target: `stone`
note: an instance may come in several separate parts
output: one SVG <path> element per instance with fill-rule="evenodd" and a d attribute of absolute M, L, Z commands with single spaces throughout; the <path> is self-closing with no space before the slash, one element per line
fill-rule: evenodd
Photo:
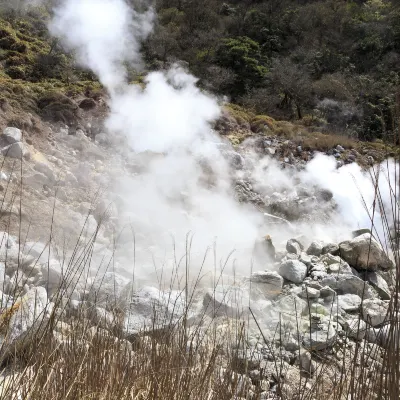
<path fill-rule="evenodd" d="M 320 294 L 321 298 L 325 298 L 328 299 L 333 298 L 336 296 L 336 292 L 331 288 L 329 286 L 325 286 L 320 289 Z"/>
<path fill-rule="evenodd" d="M 2 138 L 6 143 L 11 144 L 22 141 L 22 133 L 20 129 L 12 127 L 8 127 L 3 130 Z"/>
<path fill-rule="evenodd" d="M 353 294 L 343 294 L 345 295 L 341 295 L 337 296 L 337 300 L 338 304 L 343 310 L 347 312 L 351 312 L 359 310 L 362 300 L 360 296 Z"/>
<path fill-rule="evenodd" d="M 262 290 L 267 295 L 274 297 L 278 295 L 282 292 L 283 282 L 283 278 L 277 272 L 267 271 L 257 271 L 252 274 L 250 279 L 252 283 L 256 283 Z"/>
<path fill-rule="evenodd" d="M 336 244 L 331 243 L 326 245 L 325 245 L 322 250 L 322 254 L 328 254 L 328 253 L 336 256 L 337 255 L 339 254 L 339 246 Z"/>
<path fill-rule="evenodd" d="M 349 337 L 357 340 L 361 340 L 365 338 L 367 326 L 365 322 L 362 320 L 358 318 L 354 318 L 354 319 L 347 320 L 344 324 L 344 328 L 346 332 Z"/>
<path fill-rule="evenodd" d="M 227 286 L 219 285 L 212 289 L 207 290 L 203 299 L 203 306 L 207 313 L 214 317 L 221 316 L 226 316 L 230 318 L 234 318 L 248 313 L 248 306 L 250 303 L 249 293 L 243 288 L 236 286 Z"/>
<path fill-rule="evenodd" d="M 377 299 L 368 299 L 363 302 L 362 307 L 362 316 L 365 322 L 375 327 L 384 323 L 387 319 L 388 308 L 389 306 L 388 302 L 383 300 Z"/>
<path fill-rule="evenodd" d="M 300 352 L 299 360 L 299 364 L 300 370 L 310 375 L 311 375 L 315 372 L 316 368 L 316 364 L 312 361 L 312 357 L 310 352 L 304 350 Z"/>
<path fill-rule="evenodd" d="M 307 300 L 308 299 L 316 299 L 320 297 L 320 291 L 317 289 L 307 286 L 305 286 L 302 290 L 300 297 Z"/>
<path fill-rule="evenodd" d="M 41 270 L 43 282 L 48 288 L 53 289 L 60 287 L 63 282 L 63 267 L 60 262 L 54 259 L 50 259 L 48 263 L 46 263 L 41 266 Z"/>
<path fill-rule="evenodd" d="M 294 239 L 290 239 L 289 241 L 288 239 L 286 246 L 286 250 L 290 253 L 300 255 L 301 251 L 303 250 L 303 246 L 302 245 L 298 240 Z"/>
<path fill-rule="evenodd" d="M 23 296 L 17 300 L 12 308 L 8 309 L 8 314 L 10 318 L 8 325 L 7 334 L 1 338 L 2 345 L 1 352 L 2 350 L 1 359 L 3 360 L 11 355 L 17 354 L 29 346 L 33 344 L 33 340 L 40 329 L 44 329 L 46 325 L 46 321 L 49 320 L 52 308 L 48 302 L 46 290 L 42 287 L 37 287 L 30 290 Z"/>
<path fill-rule="evenodd" d="M 18 246 L 14 237 L 3 231 L 0 231 L 0 262 L 8 262 L 12 261 L 18 264 L 18 260 L 20 259 L 20 254 Z"/>
<path fill-rule="evenodd" d="M 368 232 L 357 237 L 350 241 L 343 242 L 339 245 L 341 257 L 353 267 L 357 269 L 366 270 L 388 269 L 392 268 L 393 265 L 390 259 L 389 259 L 380 245 Z"/>
<path fill-rule="evenodd" d="M 333 322 L 325 322 L 317 329 L 312 329 L 310 333 L 310 331 L 304 333 L 303 340 L 303 345 L 307 350 L 312 351 L 318 351 L 323 350 L 330 347 L 335 343 L 337 336 L 337 332 L 333 325 Z"/>
<path fill-rule="evenodd" d="M 307 254 L 319 257 L 322 253 L 322 251 L 324 247 L 324 243 L 321 241 L 313 241 L 310 245 L 307 250 Z"/>
<path fill-rule="evenodd" d="M 348 274 L 353 275 L 353 272 L 351 268 L 347 263 L 343 262 L 344 263 L 338 263 L 332 264 L 328 266 L 328 271 L 329 273 L 338 274 Z"/>
<path fill-rule="evenodd" d="M 339 275 L 330 275 L 326 277 L 321 280 L 321 284 L 328 286 L 335 290 L 339 294 L 355 294 L 365 299 L 370 298 L 376 297 L 376 294 L 369 284 L 361 279 L 353 275 L 347 275 L 341 274 Z"/>
<path fill-rule="evenodd" d="M 88 295 L 88 300 L 97 306 L 106 308 L 108 310 L 113 310 L 117 308 L 122 310 L 125 309 L 128 303 L 132 288 L 132 282 L 128 279 L 119 274 L 112 272 L 107 272 L 104 274 L 100 274 L 94 281 L 90 288 Z"/>
<path fill-rule="evenodd" d="M 2 154 L 7 157 L 21 159 L 24 157 L 27 158 L 31 155 L 25 145 L 21 142 L 17 142 L 12 144 L 11 144 L 1 149 Z"/>
<path fill-rule="evenodd" d="M 280 264 L 279 273 L 282 277 L 291 282 L 298 284 L 303 282 L 307 274 L 307 266 L 301 262 L 297 260 L 288 260 Z"/>
<path fill-rule="evenodd" d="M 46 185 L 51 186 L 52 182 L 48 179 L 48 177 L 41 173 L 37 172 L 37 173 L 23 177 L 23 183 L 25 186 L 29 186 L 37 190 L 42 190 L 45 184 Z"/>
<path fill-rule="evenodd" d="M 177 323 L 185 312 L 185 299 L 182 292 L 173 290 L 164 292 L 154 287 L 146 286 L 133 294 L 132 298 L 125 314 L 124 325 L 124 332 L 127 337 L 136 335 L 140 332 L 159 330 L 167 328 Z"/>
<path fill-rule="evenodd" d="M 369 283 L 374 287 L 380 297 L 384 300 L 390 300 L 391 297 L 391 293 L 388 285 L 384 278 L 381 276 L 379 272 L 368 272 L 366 278 Z"/>
<path fill-rule="evenodd" d="M 41 173 L 46 176 L 49 180 L 50 181 L 54 183 L 56 180 L 54 173 L 54 172 L 50 166 L 48 164 L 40 162 L 37 162 L 34 166 L 34 170 Z"/>
<path fill-rule="evenodd" d="M 352 235 L 354 239 L 355 238 L 364 234 L 370 234 L 370 235 L 372 234 L 371 230 L 367 228 L 362 228 L 364 229 L 360 229 L 352 231 Z"/>

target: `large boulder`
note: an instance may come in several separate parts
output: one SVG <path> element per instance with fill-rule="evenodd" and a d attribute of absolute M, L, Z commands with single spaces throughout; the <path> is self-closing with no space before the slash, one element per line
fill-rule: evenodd
<path fill-rule="evenodd" d="M 3 130 L 2 138 L 6 143 L 11 144 L 22 141 L 22 133 L 20 129 L 12 127 L 8 127 Z"/>
<path fill-rule="evenodd" d="M 374 239 L 370 233 L 365 233 L 349 241 L 341 242 L 339 246 L 340 252 L 340 256 L 353 267 L 362 270 L 390 269 L 393 265 L 378 242 Z"/>
<path fill-rule="evenodd" d="M 338 275 L 330 275 L 322 279 L 320 283 L 324 286 L 328 286 L 335 290 L 339 294 L 354 294 L 359 296 L 365 299 L 372 298 L 376 297 L 376 293 L 369 285 L 369 284 L 358 277 L 351 275 L 340 274 Z"/>
<path fill-rule="evenodd" d="M 303 282 L 307 274 L 307 266 L 303 263 L 297 260 L 287 260 L 280 265 L 279 269 L 279 273 L 282 277 L 291 282 L 298 284 Z"/>

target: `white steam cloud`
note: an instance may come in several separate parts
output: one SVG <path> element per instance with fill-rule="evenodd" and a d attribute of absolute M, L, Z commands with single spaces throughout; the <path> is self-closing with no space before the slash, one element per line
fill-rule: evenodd
<path fill-rule="evenodd" d="M 140 67 L 140 43 L 151 31 L 154 15 L 151 9 L 144 13 L 137 13 L 123 0 L 63 0 L 54 11 L 54 18 L 50 25 L 51 33 L 62 38 L 65 44 L 76 53 L 80 64 L 93 70 L 110 93 L 110 116 L 105 123 L 111 135 L 124 136 L 132 151 L 120 149 L 129 162 L 137 162 L 137 153 L 147 152 L 145 170 L 136 175 L 119 176 L 114 185 L 114 192 L 118 194 L 118 218 L 132 227 L 138 237 L 135 253 L 143 275 L 149 274 L 153 258 L 158 266 L 178 262 L 171 254 L 173 241 L 177 247 L 175 252 L 178 259 L 185 253 L 185 237 L 190 231 L 194 236 L 191 252 L 195 271 L 199 269 L 205 249 L 216 241 L 218 250 L 217 263 L 235 249 L 235 267 L 245 274 L 249 274 L 252 248 L 256 239 L 267 233 L 274 235 L 280 240 L 288 239 L 288 233 L 279 228 L 264 226 L 262 214 L 234 201 L 231 184 L 233 172 L 219 151 L 221 139 L 211 130 L 211 124 L 221 113 L 216 100 L 198 89 L 195 78 L 177 66 L 163 72 L 154 72 L 147 75 L 145 89 L 126 83 L 125 62 Z M 256 166 L 251 177 L 256 187 L 264 194 L 286 190 L 289 194 L 294 191 L 295 179 L 307 185 L 316 185 L 331 190 L 339 206 L 339 214 L 332 215 L 328 225 L 299 226 L 301 233 L 327 240 L 345 236 L 349 229 L 369 226 L 370 222 L 361 202 L 360 193 L 354 182 L 353 175 L 369 205 L 373 199 L 373 189 L 369 180 L 355 164 L 336 171 L 334 159 L 318 155 L 307 167 L 305 171 L 295 176 L 279 169 L 274 161 L 267 159 L 255 159 Z M 126 255 L 128 259 L 132 254 L 128 251 Z"/>

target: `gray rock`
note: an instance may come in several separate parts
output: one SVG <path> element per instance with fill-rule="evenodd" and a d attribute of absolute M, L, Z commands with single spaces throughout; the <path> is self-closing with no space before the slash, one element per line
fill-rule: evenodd
<path fill-rule="evenodd" d="M 355 238 L 364 234 L 370 234 L 370 235 L 372 234 L 371 230 L 367 228 L 362 228 L 364 229 L 360 229 L 352 231 L 352 235 L 354 239 Z"/>
<path fill-rule="evenodd" d="M 163 292 L 153 287 L 143 287 L 133 295 L 125 316 L 124 325 L 124 331 L 127 336 L 131 336 L 143 332 L 163 329 L 169 327 L 177 322 L 181 318 L 185 311 L 185 299 L 183 293 L 179 291 L 169 291 Z"/>
<path fill-rule="evenodd" d="M 3 231 L 0 231 L 0 262 L 8 262 L 12 261 L 18 264 L 18 260 L 20 259 L 20 255 L 18 246 L 16 242 L 16 238 Z"/>
<path fill-rule="evenodd" d="M 324 243 L 321 241 L 313 241 L 310 245 L 307 250 L 307 254 L 310 255 L 317 256 L 319 257 L 322 253 L 323 247 L 324 249 Z"/>
<path fill-rule="evenodd" d="M 348 312 L 357 311 L 360 307 L 362 300 L 360 296 L 353 294 L 345 294 L 343 295 L 339 295 L 337 298 L 338 305 L 345 311 Z"/>
<path fill-rule="evenodd" d="M 298 240 L 294 239 L 290 239 L 289 241 L 288 239 L 286 246 L 286 250 L 290 253 L 300 255 L 301 251 L 303 250 L 303 246 L 302 245 Z"/>
<path fill-rule="evenodd" d="M 336 244 L 331 243 L 324 246 L 322 250 L 322 254 L 328 254 L 328 253 L 336 256 L 337 255 L 339 254 L 339 246 Z"/>
<path fill-rule="evenodd" d="M 362 307 L 362 316 L 365 321 L 375 327 L 375 326 L 380 325 L 386 321 L 387 319 L 388 308 L 389 306 L 388 302 L 383 300 L 377 299 L 368 299 L 363 302 Z"/>
<path fill-rule="evenodd" d="M 347 263 L 343 262 L 344 263 L 338 263 L 332 264 L 328 266 L 328 271 L 329 273 L 338 274 L 346 274 L 353 275 L 353 273 L 352 269 Z"/>
<path fill-rule="evenodd" d="M 368 281 L 375 289 L 380 297 L 384 300 L 390 300 L 391 296 L 391 293 L 388 285 L 384 278 L 381 276 L 379 272 L 368 272 L 367 276 L 366 277 Z"/>
<path fill-rule="evenodd" d="M 23 183 L 25 186 L 29 186 L 37 190 L 42 190 L 44 185 L 52 186 L 50 185 L 54 184 L 48 178 L 48 177 L 41 173 L 37 172 L 37 173 L 23 177 Z"/>
<path fill-rule="evenodd" d="M 312 351 L 316 351 L 323 350 L 327 348 L 332 346 L 335 342 L 337 337 L 337 332 L 333 325 L 335 323 L 324 322 L 319 329 L 314 329 L 309 332 L 304 333 L 303 341 L 303 345 L 307 350 Z"/>
<path fill-rule="evenodd" d="M 27 158 L 30 154 L 25 145 L 21 142 L 17 142 L 12 144 L 11 144 L 1 149 L 2 154 L 7 157 L 21 159 L 24 157 Z"/>
<path fill-rule="evenodd" d="M 219 285 L 212 289 L 207 290 L 203 299 L 203 306 L 207 313 L 214 317 L 219 316 L 227 316 L 231 318 L 248 314 L 248 307 L 250 300 L 247 290 L 236 286 L 225 286 Z"/>
<path fill-rule="evenodd" d="M 320 297 L 328 299 L 333 298 L 336 296 L 336 292 L 331 288 L 329 286 L 325 286 L 320 289 Z"/>
<path fill-rule="evenodd" d="M 320 297 L 320 291 L 317 289 L 313 288 L 309 286 L 305 286 L 302 290 L 300 297 L 306 299 L 316 299 Z"/>
<path fill-rule="evenodd" d="M 267 271 L 257 271 L 252 274 L 251 278 L 251 282 L 256 283 L 262 289 L 265 294 L 273 297 L 278 295 L 282 292 L 283 282 L 283 278 L 277 272 Z"/>
<path fill-rule="evenodd" d="M 299 359 L 299 363 L 300 369 L 310 375 L 311 375 L 315 372 L 316 368 L 316 363 L 312 361 L 312 357 L 310 352 L 306 351 L 303 350 L 300 354 Z"/>
<path fill-rule="evenodd" d="M 108 310 L 113 310 L 117 308 L 122 310 L 125 309 L 128 303 L 132 288 L 132 284 L 130 280 L 114 272 L 106 272 L 105 274 L 97 277 L 90 288 L 88 296 L 88 300 L 97 306 L 105 308 Z"/>
<path fill-rule="evenodd" d="M 2 138 L 6 143 L 11 144 L 22 141 L 22 133 L 20 129 L 12 127 L 8 127 L 3 130 Z"/>
<path fill-rule="evenodd" d="M 46 263 L 41 266 L 41 270 L 43 282 L 48 288 L 52 290 L 60 287 L 63 282 L 64 275 L 63 274 L 63 267 L 59 261 L 53 259 Z"/>
<path fill-rule="evenodd" d="M 52 169 L 48 164 L 40 162 L 37 162 L 34 166 L 34 170 L 43 174 L 53 183 L 56 181 L 55 174 L 54 176 L 54 172 Z"/>
<path fill-rule="evenodd" d="M 356 294 L 365 299 L 370 298 L 376 297 L 376 294 L 369 284 L 361 279 L 353 275 L 345 275 L 331 275 L 321 280 L 321 284 L 325 286 L 329 286 L 340 294 Z"/>
<path fill-rule="evenodd" d="M 350 241 L 340 243 L 339 247 L 341 257 L 353 267 L 357 269 L 369 270 L 384 269 L 390 269 L 393 265 L 378 242 L 369 233 L 365 233 L 357 237 Z"/>
<path fill-rule="evenodd" d="M 344 322 L 344 328 L 346 332 L 349 337 L 358 340 L 363 340 L 366 334 L 367 327 L 366 323 L 362 320 L 358 318 L 348 320 Z"/>
<path fill-rule="evenodd" d="M 307 274 L 307 266 L 301 262 L 297 260 L 289 260 L 282 263 L 279 268 L 279 273 L 282 277 L 291 282 L 299 284 L 303 282 Z"/>

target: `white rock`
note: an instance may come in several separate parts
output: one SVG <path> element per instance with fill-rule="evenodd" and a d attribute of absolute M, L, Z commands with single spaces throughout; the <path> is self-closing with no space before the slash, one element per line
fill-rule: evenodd
<path fill-rule="evenodd" d="M 362 301 L 361 297 L 355 294 L 343 294 L 345 295 L 341 295 L 337 296 L 337 300 L 338 306 L 342 308 L 344 311 L 348 312 L 357 311 L 360 307 Z"/>
<path fill-rule="evenodd" d="M 20 129 L 12 127 L 8 127 L 3 130 L 3 134 L 2 137 L 8 144 L 12 144 L 17 142 L 21 142 L 22 140 L 22 133 Z"/>
<path fill-rule="evenodd" d="M 355 318 L 356 319 L 351 319 L 346 321 L 344 325 L 345 330 L 349 337 L 357 340 L 361 340 L 365 338 L 367 326 L 365 322 L 361 319 Z"/>
<path fill-rule="evenodd" d="M 104 274 L 100 274 L 94 281 L 90 288 L 88 296 L 88 300 L 97 306 L 111 310 L 118 308 L 122 310 L 125 309 L 128 303 L 132 288 L 132 284 L 130 280 L 114 272 L 107 272 Z"/>
<path fill-rule="evenodd" d="M 41 266 L 42 278 L 48 287 L 52 289 L 60 287 L 63 282 L 63 278 L 64 276 L 63 271 L 63 267 L 58 260 L 53 259 L 46 263 Z"/>
<path fill-rule="evenodd" d="M 307 266 L 301 262 L 297 260 L 289 260 L 282 263 L 279 268 L 279 274 L 284 278 L 289 281 L 297 284 L 302 283 L 305 278 L 307 274 Z"/>
<path fill-rule="evenodd" d="M 278 295 L 282 292 L 283 282 L 283 278 L 277 272 L 269 271 L 257 271 L 252 274 L 251 278 L 251 282 L 255 283 L 267 296 L 274 297 Z"/>
<path fill-rule="evenodd" d="M 376 272 L 372 271 L 374 272 L 369 272 L 367 275 L 367 279 L 370 284 L 374 287 L 380 297 L 384 300 L 390 300 L 391 296 L 391 293 L 388 285 L 384 278 L 378 273 L 380 272 Z"/>
<path fill-rule="evenodd" d="M 378 299 L 372 299 L 368 300 L 365 300 L 362 305 L 362 314 L 364 321 L 373 326 L 376 326 L 384 323 L 387 318 L 387 314 L 389 305 L 387 301 L 382 300 Z"/>
<path fill-rule="evenodd" d="M 316 364 L 312 360 L 311 353 L 307 351 L 302 351 L 299 357 L 299 361 L 300 369 L 305 372 L 311 375 L 315 372 L 316 368 Z"/>

